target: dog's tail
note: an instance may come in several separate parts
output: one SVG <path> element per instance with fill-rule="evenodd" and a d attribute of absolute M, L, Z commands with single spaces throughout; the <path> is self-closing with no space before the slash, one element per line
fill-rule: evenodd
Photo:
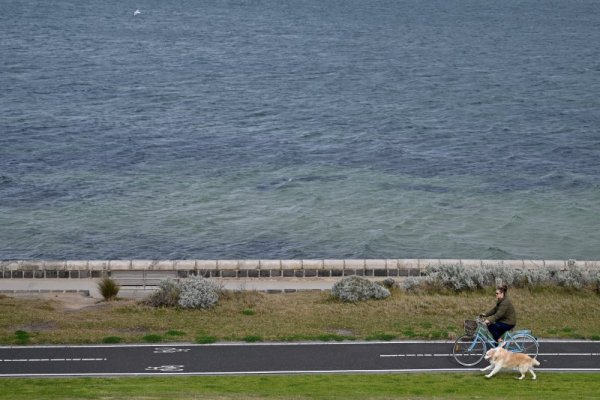
<path fill-rule="evenodd" d="M 540 364 L 540 363 L 537 359 L 533 359 L 532 363 L 533 363 L 534 366 L 539 366 Z"/>

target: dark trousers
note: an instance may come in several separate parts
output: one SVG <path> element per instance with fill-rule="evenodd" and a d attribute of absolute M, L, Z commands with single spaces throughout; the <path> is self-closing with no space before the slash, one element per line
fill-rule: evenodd
<path fill-rule="evenodd" d="M 500 322 L 496 322 L 489 325 L 488 324 L 488 329 L 492 335 L 495 341 L 498 342 L 498 339 L 506 332 L 512 329 L 516 325 L 511 325 Z"/>

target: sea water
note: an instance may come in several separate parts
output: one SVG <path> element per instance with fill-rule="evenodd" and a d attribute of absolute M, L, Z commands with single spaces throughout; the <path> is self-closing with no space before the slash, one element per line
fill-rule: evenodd
<path fill-rule="evenodd" d="M 213 258 L 552 258 L 600 259 L 600 3 L 594 0 L 221 0 L 139 1 L 0 0 L 0 259 Z"/>

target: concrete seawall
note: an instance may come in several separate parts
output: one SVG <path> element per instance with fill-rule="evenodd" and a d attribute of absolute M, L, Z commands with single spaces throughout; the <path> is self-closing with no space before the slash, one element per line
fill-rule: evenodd
<path fill-rule="evenodd" d="M 97 284 L 102 277 L 109 276 L 121 285 L 120 297 L 143 298 L 165 278 L 175 279 L 198 275 L 213 279 L 228 290 L 254 290 L 272 293 L 292 292 L 307 290 L 328 290 L 342 277 L 355 275 L 368 277 L 375 280 L 390 277 L 397 279 L 422 275 L 429 265 L 461 265 L 467 269 L 482 266 L 530 269 L 549 267 L 565 270 L 574 266 L 600 271 L 600 261 L 550 260 L 484 260 L 430 259 L 313 259 L 309 260 L 14 260 L 0 261 L 0 294 L 61 293 L 83 293 L 101 299 Z"/>
<path fill-rule="evenodd" d="M 315 259 L 293 260 L 143 260 L 12 260 L 0 261 L 0 279 L 95 278 L 130 273 L 137 271 L 145 275 L 165 275 L 160 272 L 179 277 L 185 277 L 191 274 L 198 274 L 206 277 L 225 278 L 302 278 L 339 277 L 353 275 L 372 277 L 396 277 L 419 276 L 428 266 L 448 264 L 468 267 L 493 266 L 503 266 L 515 268 L 532 269 L 548 266 L 561 269 L 566 269 L 573 265 L 590 269 L 600 269 L 600 261 L 552 260 L 483 260 L 471 259 L 467 260 L 455 259 Z"/>

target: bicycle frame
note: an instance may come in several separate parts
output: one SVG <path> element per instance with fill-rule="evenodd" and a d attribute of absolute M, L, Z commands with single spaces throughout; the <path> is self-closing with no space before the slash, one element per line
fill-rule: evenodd
<path fill-rule="evenodd" d="M 472 351 L 476 344 L 478 338 L 483 340 L 487 345 L 494 347 L 498 344 L 496 342 L 493 338 L 486 325 L 482 322 L 480 318 L 477 318 L 477 329 L 473 339 L 473 342 L 469 350 Z"/>
<path fill-rule="evenodd" d="M 477 364 L 484 358 L 486 350 L 497 346 L 496 342 L 489 331 L 487 326 L 479 316 L 476 320 L 477 326 L 473 334 L 467 333 L 457 338 L 454 344 L 453 351 L 453 356 L 458 363 L 465 366 L 472 366 Z M 515 332 L 506 332 L 503 336 L 505 349 L 511 352 L 527 354 L 534 358 L 537 357 L 539 346 L 536 338 L 527 330 L 520 330 Z"/>
<path fill-rule="evenodd" d="M 472 350 L 475 345 L 477 338 L 481 338 L 487 345 L 494 347 L 498 345 L 498 344 L 493 338 L 486 325 L 478 317 L 477 321 L 477 325 L 478 325 L 475 336 L 474 335 L 473 346 L 469 349 Z M 512 342 L 513 336 L 509 330 L 503 334 L 503 339 L 505 343 L 505 348 L 510 351 L 515 352 L 519 352 L 520 349 L 518 345 L 514 350 L 514 343 Z M 528 331 L 519 331 L 514 334 L 521 333 L 530 332 Z"/>

